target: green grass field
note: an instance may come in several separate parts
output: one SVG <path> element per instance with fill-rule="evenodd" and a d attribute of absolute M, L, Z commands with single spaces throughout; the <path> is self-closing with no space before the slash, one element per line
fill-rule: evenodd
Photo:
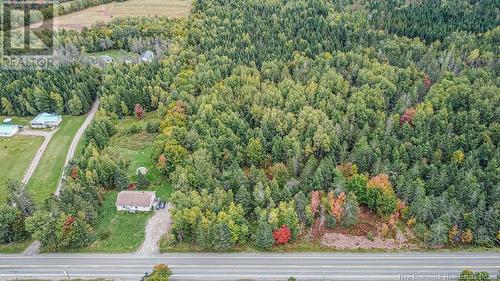
<path fill-rule="evenodd" d="M 6 116 L 0 115 L 0 122 L 7 118 L 11 118 L 12 120 L 12 124 L 25 126 L 29 125 L 30 121 L 34 118 L 32 117 L 24 117 L 10 116 Z"/>
<path fill-rule="evenodd" d="M 107 193 L 101 209 L 99 213 L 98 223 L 96 230 L 99 240 L 87 247 L 80 250 L 86 252 L 131 252 L 136 251 L 143 241 L 145 237 L 145 227 L 149 218 L 153 213 L 143 213 L 139 212 L 134 214 L 121 212 L 116 211 L 115 203 L 117 195 L 117 191 L 112 191 Z"/>
<path fill-rule="evenodd" d="M 36 205 L 39 205 L 55 191 L 57 184 L 64 168 L 64 164 L 68 151 L 70 145 L 75 135 L 85 118 L 85 116 L 64 116 L 59 129 L 52 138 L 46 150 L 43 155 L 39 164 L 29 182 L 27 188 L 33 199 Z"/>
<path fill-rule="evenodd" d="M 0 203 L 3 203 L 6 199 L 6 186 L 5 184 L 6 180 L 10 178 L 18 180 L 22 180 L 24 173 L 43 141 L 42 137 L 16 136 L 12 138 L 0 138 Z"/>

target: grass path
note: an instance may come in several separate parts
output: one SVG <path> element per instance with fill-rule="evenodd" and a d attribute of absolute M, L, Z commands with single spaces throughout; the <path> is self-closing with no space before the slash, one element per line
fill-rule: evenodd
<path fill-rule="evenodd" d="M 12 138 L 0 138 L 0 203 L 3 203 L 6 199 L 6 186 L 5 181 L 9 178 L 21 180 L 25 172 L 36 152 L 42 143 L 43 141 L 43 137 L 16 136 Z"/>
<path fill-rule="evenodd" d="M 84 116 L 64 116 L 60 127 L 53 137 L 42 157 L 40 163 L 31 178 L 27 186 L 27 190 L 31 195 L 36 205 L 38 206 L 55 191 L 61 174 L 64 168 L 64 164 L 67 153 L 74 136 L 86 117 Z"/>

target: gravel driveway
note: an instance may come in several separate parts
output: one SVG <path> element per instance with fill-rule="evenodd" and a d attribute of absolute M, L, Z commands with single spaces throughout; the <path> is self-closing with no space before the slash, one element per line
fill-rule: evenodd
<path fill-rule="evenodd" d="M 19 135 L 30 136 L 40 136 L 44 137 L 44 141 L 37 151 L 28 168 L 26 171 L 22 180 L 22 183 L 27 184 L 29 180 L 33 174 L 40 161 L 42 156 L 50 141 L 53 135 L 57 132 L 58 128 L 51 130 L 34 130 L 29 128 L 25 128 L 19 132 Z"/>
<path fill-rule="evenodd" d="M 159 253 L 159 246 L 158 244 L 161 237 L 168 231 L 170 224 L 169 206 L 168 203 L 164 209 L 157 210 L 153 211 L 156 213 L 149 220 L 145 231 L 146 233 L 145 240 L 143 244 L 137 253 L 145 255 Z"/>

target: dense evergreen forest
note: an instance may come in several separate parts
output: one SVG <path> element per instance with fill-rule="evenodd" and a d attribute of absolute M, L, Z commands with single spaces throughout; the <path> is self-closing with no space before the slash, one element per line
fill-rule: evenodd
<path fill-rule="evenodd" d="M 122 19 L 78 33 L 70 32 L 59 34 L 65 50 L 131 49 L 132 41 L 163 46 L 164 54 L 159 62 L 133 65 L 118 64 L 93 76 L 94 67 L 82 65 L 64 67 L 64 83 L 56 83 L 54 72 L 2 74 L 2 113 L 31 114 L 29 107 L 59 109 L 57 101 L 36 104 L 37 97 L 58 93 L 62 98 L 64 112 L 75 113 L 70 105 L 74 95 L 80 98 L 82 111 L 88 107 L 92 93 L 101 95 L 101 117 L 86 134 L 88 145 L 83 156 L 68 169 L 66 195 L 47 202 L 46 207 L 28 219 L 27 228 L 45 245 L 57 249 L 90 243 L 99 198 L 96 188 L 119 188 L 124 163 L 105 149 L 113 130 L 112 120 L 120 116 L 134 114 L 134 105 L 139 104 L 147 110 L 159 110 L 164 116 L 153 157 L 159 169 L 170 178 L 176 190 L 171 199 L 174 206 L 170 244 L 186 243 L 204 249 L 223 250 L 250 245 L 263 249 L 295 240 L 305 239 L 312 228 L 325 220 L 328 227 L 350 227 L 357 223 L 360 205 L 365 206 L 383 220 L 381 235 L 391 236 L 402 226 L 411 228 L 416 237 L 432 246 L 453 245 L 499 246 L 500 238 L 500 97 L 498 87 L 498 51 L 500 31 L 496 1 L 369 1 L 283 0 L 269 1 L 247 0 L 206 0 L 195 2 L 191 17 L 182 20 L 152 19 Z M 65 244 L 52 238 L 58 230 L 45 227 L 48 221 L 58 224 L 63 233 L 71 225 L 72 235 L 61 236 Z M 86 82 L 75 95 L 64 88 Z M 20 98 L 34 94 L 27 104 Z M 101 80 L 102 89 L 96 89 L 97 77 Z"/>
<path fill-rule="evenodd" d="M 438 0 L 408 1 L 402 0 L 391 0 L 387 1 L 369 1 L 368 6 L 375 27 L 382 28 L 386 30 L 403 36 L 414 37 L 419 37 L 428 41 L 441 40 L 455 31 L 485 32 L 498 26 L 498 19 L 499 7 L 498 1 L 492 0 L 480 0 L 476 1 L 464 0 L 456 0 L 452 1 Z"/>

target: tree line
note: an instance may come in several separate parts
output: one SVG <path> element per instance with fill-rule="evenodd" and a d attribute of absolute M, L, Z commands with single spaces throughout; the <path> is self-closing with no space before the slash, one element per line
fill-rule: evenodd
<path fill-rule="evenodd" d="M 41 112 L 55 112 L 59 114 L 64 114 L 81 115 L 89 110 L 98 93 L 100 81 L 100 74 L 99 70 L 95 68 L 77 64 L 63 65 L 56 68 L 48 70 L 38 70 L 4 71 L 0 72 L 0 114 L 5 115 L 14 115 L 18 116 L 35 115 Z"/>

